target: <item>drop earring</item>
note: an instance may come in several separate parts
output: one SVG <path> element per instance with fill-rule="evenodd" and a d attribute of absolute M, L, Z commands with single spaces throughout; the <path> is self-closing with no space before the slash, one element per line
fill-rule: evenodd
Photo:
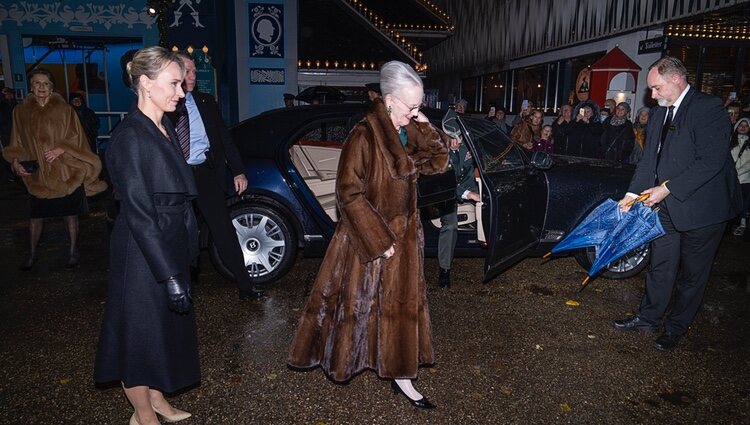
<path fill-rule="evenodd" d="M 387 111 L 389 115 L 392 113 L 392 106 L 388 106 Z"/>

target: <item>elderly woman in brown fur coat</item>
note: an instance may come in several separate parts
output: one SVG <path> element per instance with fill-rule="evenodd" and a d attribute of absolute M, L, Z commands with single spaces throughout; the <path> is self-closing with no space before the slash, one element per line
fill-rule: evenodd
<path fill-rule="evenodd" d="M 44 217 L 63 217 L 69 234 L 69 257 L 66 267 L 73 267 L 78 264 L 79 256 L 77 247 L 78 231 L 78 216 L 88 211 L 86 197 L 106 190 L 106 184 L 98 178 L 101 168 L 101 161 L 91 150 L 85 133 L 73 108 L 69 106 L 61 96 L 53 92 L 54 85 L 49 71 L 39 68 L 31 71 L 30 84 L 31 92 L 22 104 L 14 109 L 10 144 L 3 152 L 3 156 L 12 166 L 14 172 L 22 178 L 30 194 L 30 254 L 21 266 L 21 270 L 31 270 L 37 258 L 37 245 L 43 230 Z"/>
<path fill-rule="evenodd" d="M 384 97 L 375 100 L 365 118 L 353 128 L 344 146 L 338 168 L 336 191 L 341 217 L 296 331 L 288 360 L 290 366 L 300 368 L 321 367 L 332 380 L 343 383 L 365 369 L 374 370 L 380 378 L 390 379 L 394 392 L 404 394 L 415 407 L 430 408 L 435 406 L 414 389 L 411 380 L 416 378 L 419 365 L 434 363 L 430 321 L 423 270 L 423 233 L 417 204 L 416 181 L 420 174 L 432 174 L 445 170 L 448 163 L 448 153 L 440 134 L 419 111 L 423 97 L 423 84 L 415 71 L 404 63 L 393 61 L 382 66 L 380 85 Z"/>

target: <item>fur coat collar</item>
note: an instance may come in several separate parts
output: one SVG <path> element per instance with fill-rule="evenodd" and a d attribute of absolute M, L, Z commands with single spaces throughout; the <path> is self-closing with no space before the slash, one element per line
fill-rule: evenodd
<path fill-rule="evenodd" d="M 62 97 L 56 93 L 52 93 L 47 104 L 43 106 L 39 105 L 34 95 L 30 93 L 22 104 L 18 105 L 14 110 L 10 144 L 2 153 L 7 162 L 30 160 L 37 160 L 40 168 L 29 176 L 22 178 L 29 192 L 39 198 L 59 198 L 70 194 L 82 185 L 88 196 L 104 191 L 108 185 L 98 178 L 101 168 L 101 162 L 98 156 L 91 151 L 87 138 L 74 109 L 66 103 Z M 45 161 L 44 152 L 55 148 L 62 148 L 65 152 L 52 162 Z"/>
<path fill-rule="evenodd" d="M 382 99 L 376 99 L 370 109 L 365 118 L 377 144 L 386 161 L 390 175 L 397 179 L 405 179 L 417 173 L 424 174 L 433 174 L 443 171 L 447 165 L 447 136 L 430 124 L 413 121 L 406 126 L 407 138 L 407 144 L 405 148 L 401 143 L 399 135 L 392 122 Z M 444 155 L 446 159 L 445 164 L 433 161 L 434 157 Z"/>

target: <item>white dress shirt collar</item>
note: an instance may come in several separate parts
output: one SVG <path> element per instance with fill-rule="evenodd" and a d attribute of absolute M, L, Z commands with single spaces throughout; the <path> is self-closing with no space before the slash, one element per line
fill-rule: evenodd
<path fill-rule="evenodd" d="M 672 106 L 674 106 L 673 112 L 673 116 L 675 116 L 685 96 L 690 89 L 690 84 L 688 84 L 677 99 L 675 101 Z"/>

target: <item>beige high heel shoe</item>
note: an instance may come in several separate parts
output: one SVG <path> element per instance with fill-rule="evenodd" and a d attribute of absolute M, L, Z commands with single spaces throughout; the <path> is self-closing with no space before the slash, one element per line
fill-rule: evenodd
<path fill-rule="evenodd" d="M 188 412 L 175 408 L 174 409 L 176 413 L 170 416 L 160 411 L 156 408 L 152 406 L 153 410 L 159 415 L 167 422 L 174 423 L 188 418 L 193 415 Z M 135 424 L 130 424 L 133 425 Z"/>

